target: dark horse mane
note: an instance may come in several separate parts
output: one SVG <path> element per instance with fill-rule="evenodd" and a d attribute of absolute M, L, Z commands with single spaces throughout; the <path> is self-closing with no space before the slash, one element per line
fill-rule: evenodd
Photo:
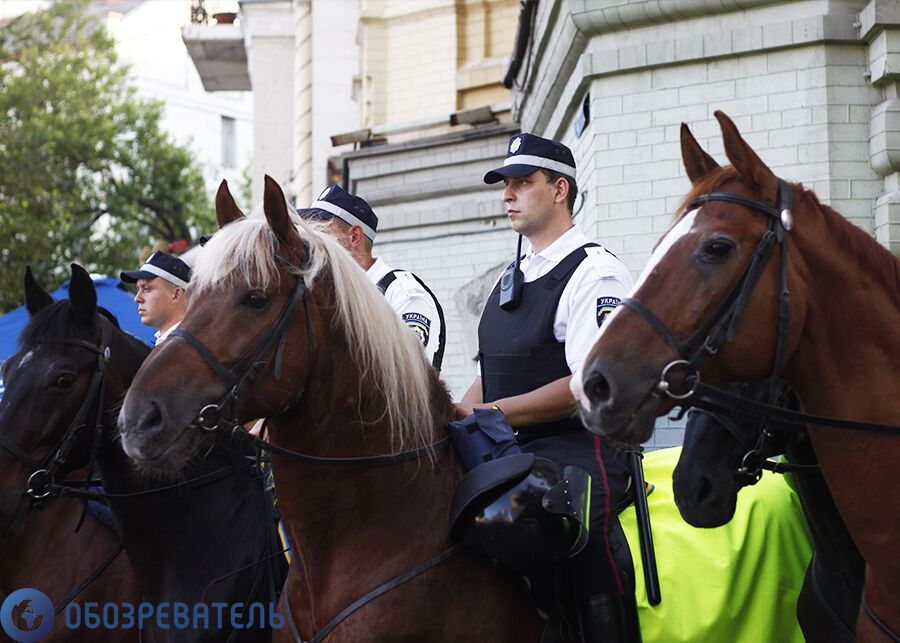
<path fill-rule="evenodd" d="M 801 209 L 798 205 L 806 205 L 811 209 L 820 213 L 831 235 L 835 238 L 841 249 L 848 253 L 859 265 L 862 270 L 880 284 L 896 305 L 900 306 L 900 264 L 891 252 L 886 249 L 871 236 L 830 207 L 821 203 L 814 192 L 803 187 L 802 183 L 796 183 L 801 191 L 801 202 L 794 207 L 795 214 Z M 679 205 L 675 215 L 676 219 L 683 215 L 687 207 L 696 197 L 716 190 L 730 180 L 741 180 L 738 172 L 731 165 L 715 170 L 695 183 L 691 190 Z"/>

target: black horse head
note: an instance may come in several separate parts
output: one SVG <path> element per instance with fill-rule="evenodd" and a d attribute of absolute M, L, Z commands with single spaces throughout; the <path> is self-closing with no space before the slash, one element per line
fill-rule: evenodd
<path fill-rule="evenodd" d="M 6 388 L 0 406 L 0 468 L 5 474 L 0 479 L 0 533 L 11 535 L 21 530 L 25 510 L 37 495 L 43 495 L 48 478 L 34 475 L 36 471 L 47 471 L 60 478 L 71 472 L 88 466 L 103 437 L 96 430 L 104 424 L 110 429 L 115 415 L 104 416 L 105 404 L 101 397 L 104 389 L 111 395 L 122 394 L 149 350 L 138 341 L 118 331 L 118 324 L 111 314 L 98 306 L 95 288 L 89 274 L 77 264 L 72 264 L 68 300 L 55 301 L 38 285 L 29 268 L 25 276 L 26 307 L 32 318 L 20 336 L 18 352 L 4 362 L 2 374 Z M 108 349 L 120 358 L 108 364 L 103 352 Z M 33 475 L 31 486 L 37 493 L 23 495 Z"/>

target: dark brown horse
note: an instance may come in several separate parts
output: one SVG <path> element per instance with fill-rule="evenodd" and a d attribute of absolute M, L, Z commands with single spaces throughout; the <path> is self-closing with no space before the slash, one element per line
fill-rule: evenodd
<path fill-rule="evenodd" d="M 698 382 L 754 381 L 778 372 L 798 393 L 806 413 L 886 426 L 900 424 L 900 261 L 801 186 L 780 181 L 745 142 L 730 119 L 716 111 L 731 167 L 720 168 L 682 125 L 682 157 L 693 187 L 676 223 L 659 242 L 630 299 L 608 319 L 579 379 L 583 417 L 592 429 L 631 444 L 646 440 L 653 431 L 655 417 L 667 412 L 674 404 L 671 395 L 688 395 Z M 900 486 L 894 482 L 900 454 L 900 439 L 892 430 L 854 431 L 810 423 L 809 434 L 836 504 L 867 565 L 865 597 L 857 628 L 860 641 L 888 641 L 900 631 Z M 789 285 L 790 301 L 783 299 L 783 275 Z M 775 258 L 767 263 L 759 258 L 771 251 Z"/>
<path fill-rule="evenodd" d="M 366 593 L 446 551 L 450 498 L 461 470 L 450 448 L 426 448 L 444 438 L 453 411 L 449 394 L 414 339 L 348 255 L 330 237 L 291 217 L 280 186 L 267 176 L 263 211 L 244 218 L 223 183 L 216 200 L 220 229 L 203 250 L 194 268 L 186 315 L 177 333 L 151 355 L 136 377 L 123 406 L 119 422 L 125 450 L 139 466 L 154 472 L 176 473 L 208 439 L 194 422 L 202 408 L 226 397 L 240 423 L 267 416 L 269 438 L 275 445 L 316 457 L 343 459 L 412 452 L 416 457 L 370 462 L 300 461 L 273 455 L 279 502 L 296 555 L 279 606 L 296 626 L 276 630 L 276 640 L 310 640 L 343 610 Z M 372 600 L 337 625 L 327 641 L 537 641 L 542 623 L 527 606 L 518 583 L 461 553 Z M 255 367 L 260 369 L 255 379 L 242 378 Z"/>
<path fill-rule="evenodd" d="M 124 603 L 166 604 L 185 603 L 190 610 L 199 603 L 273 603 L 284 578 L 277 555 L 271 494 L 266 491 L 265 477 L 256 464 L 256 451 L 227 441 L 191 461 L 182 478 L 172 484 L 138 475 L 119 444 L 115 419 L 124 393 L 150 349 L 143 342 L 119 329 L 114 319 L 97 306 L 95 287 L 86 271 L 73 263 L 68 300 L 54 301 L 26 274 L 26 305 L 32 317 L 20 339 L 20 351 L 4 365 L 5 394 L 0 402 L 0 456 L 5 475 L 0 480 L 0 524 L 10 533 L 34 539 L 21 547 L 22 553 L 36 554 L 34 543 L 49 545 L 70 537 L 61 551 L 46 550 L 44 562 L 23 558 L 6 562 L 22 579 L 32 562 L 36 586 L 56 600 L 90 572 L 86 561 L 107 554 L 122 540 L 126 553 L 116 562 L 118 566 L 129 559 L 138 576 L 129 585 L 104 585 L 105 571 L 96 581 L 96 591 L 76 599 L 73 608 L 90 599 L 119 604 L 120 623 L 126 622 Z M 65 640 L 87 633 L 87 640 L 110 639 L 200 643 L 204 641 L 269 641 L 272 631 L 266 626 L 233 627 L 229 608 L 226 618 L 178 624 L 168 617 L 145 619 L 139 634 L 137 628 L 66 631 Z M 89 517 L 84 527 L 98 542 L 73 537 L 72 501 L 54 496 L 78 491 L 39 483 L 51 479 L 64 487 L 63 479 L 73 479 L 71 468 L 98 468 L 120 537 L 109 543 L 111 532 Z M 26 485 L 48 495 L 42 513 L 30 512 Z M 82 561 L 74 550 L 69 560 L 62 553 L 76 546 L 84 547 Z M 31 478 L 38 469 L 52 472 Z M 32 527 L 47 533 L 30 534 Z M 44 564 L 56 564 L 47 571 Z"/>

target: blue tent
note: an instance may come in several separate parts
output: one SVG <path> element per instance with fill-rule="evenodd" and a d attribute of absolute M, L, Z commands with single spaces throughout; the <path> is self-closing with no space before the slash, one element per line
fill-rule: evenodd
<path fill-rule="evenodd" d="M 98 304 L 111 312 L 117 318 L 122 329 L 136 336 L 149 345 L 153 345 L 155 329 L 141 323 L 137 310 L 137 305 L 133 300 L 133 295 L 120 280 L 112 278 L 94 278 L 94 284 L 97 291 Z M 27 310 L 22 306 L 0 317 L 0 362 L 13 354 L 17 351 L 19 335 L 27 324 L 29 317 Z M 68 280 L 57 290 L 49 294 L 56 300 L 68 298 Z M 0 396 L 3 391 L 2 379 L 0 381 Z"/>

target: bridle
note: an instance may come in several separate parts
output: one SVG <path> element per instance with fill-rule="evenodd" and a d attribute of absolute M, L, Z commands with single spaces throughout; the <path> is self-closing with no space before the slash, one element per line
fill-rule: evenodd
<path fill-rule="evenodd" d="M 819 464 L 797 464 L 790 462 L 772 460 L 771 457 L 784 453 L 792 431 L 805 432 L 805 425 L 792 426 L 765 421 L 758 421 L 755 428 L 742 428 L 743 421 L 749 419 L 760 419 L 734 410 L 727 414 L 723 412 L 694 407 L 689 409 L 685 407 L 676 419 L 680 419 L 686 411 L 689 416 L 700 414 L 709 416 L 728 432 L 744 452 L 735 475 L 745 485 L 754 485 L 761 479 L 763 470 L 767 470 L 776 473 L 811 473 L 820 471 Z M 782 383 L 779 389 L 777 403 L 779 409 L 786 404 L 788 397 L 793 394 L 787 384 Z"/>
<path fill-rule="evenodd" d="M 726 192 L 713 192 L 697 196 L 686 208 L 692 209 L 712 201 L 721 201 L 739 204 L 767 215 L 768 223 L 767 229 L 760 239 L 742 275 L 729 293 L 708 319 L 686 339 L 682 340 L 644 304 L 635 298 L 626 298 L 621 303 L 635 311 L 657 331 L 674 350 L 678 358 L 670 362 L 662 369 L 659 380 L 647 394 L 658 397 L 667 396 L 685 408 L 694 407 L 714 412 L 731 414 L 737 411 L 767 421 L 776 422 L 778 431 L 803 431 L 806 424 L 900 435 L 900 426 L 841 419 L 789 410 L 775 405 L 787 342 L 790 317 L 790 296 L 787 259 L 789 234 L 794 226 L 791 187 L 779 177 L 775 206 L 742 195 Z M 716 354 L 724 343 L 733 339 L 750 297 L 774 252 L 776 244 L 781 247 L 780 286 L 778 298 L 777 338 L 772 370 L 768 380 L 767 400 L 762 403 L 700 382 L 699 367 L 706 359 Z M 677 369 L 684 369 L 687 390 L 677 392 L 668 378 Z"/>
<path fill-rule="evenodd" d="M 715 355 L 724 343 L 733 339 L 750 297 L 774 252 L 776 245 L 781 246 L 781 277 L 779 303 L 778 337 L 775 360 L 769 386 L 769 402 L 774 400 L 782 364 L 789 323 L 790 293 L 788 286 L 787 255 L 789 232 L 793 229 L 792 194 L 789 184 L 779 179 L 775 206 L 734 193 L 714 192 L 698 196 L 687 207 L 688 211 L 711 201 L 723 201 L 740 204 L 768 215 L 768 228 L 758 242 L 745 269 L 736 284 L 707 320 L 685 340 L 680 340 L 671 329 L 641 302 L 635 298 L 626 298 L 621 303 L 637 312 L 669 343 L 678 357 L 663 368 L 655 391 L 677 400 L 686 400 L 694 394 L 699 383 L 699 367 L 709 356 Z M 683 368 L 693 384 L 686 392 L 675 392 L 667 377 L 676 368 Z"/>
<path fill-rule="evenodd" d="M 397 463 L 421 458 L 447 446 L 449 442 L 449 435 L 431 444 L 398 453 L 372 456 L 332 458 L 304 454 L 284 448 L 245 432 L 242 425 L 237 421 L 234 409 L 236 403 L 268 362 L 270 353 L 275 350 L 274 367 L 276 381 L 281 379 L 283 353 L 289 329 L 298 309 L 303 306 L 306 327 L 307 347 L 310 363 L 315 364 L 316 355 L 311 322 L 306 296 L 308 290 L 303 279 L 303 263 L 299 267 L 276 253 L 275 260 L 284 266 L 295 280 L 292 290 L 278 317 L 268 330 L 238 361 L 233 367 L 227 369 L 198 338 L 185 329 L 177 328 L 170 333 L 170 337 L 181 337 L 200 354 L 226 388 L 227 394 L 216 404 L 208 404 L 201 409 L 191 425 L 208 432 L 220 431 L 233 435 L 241 435 L 253 442 L 258 448 L 288 459 L 316 465 L 377 465 Z M 304 257 L 310 256 L 308 243 L 305 248 Z M 305 390 L 301 390 L 296 398 L 302 399 Z"/>
<path fill-rule="evenodd" d="M 283 353 L 290 324 L 302 302 L 307 334 L 307 346 L 310 363 L 315 364 L 315 349 L 302 266 L 296 266 L 276 253 L 275 259 L 285 267 L 295 280 L 294 286 L 277 319 L 262 338 L 254 344 L 232 368 L 226 369 L 201 341 L 188 331 L 178 328 L 170 332 L 170 337 L 181 337 L 200 354 L 226 388 L 227 394 L 217 403 L 204 406 L 191 424 L 209 432 L 221 431 L 234 436 L 244 436 L 261 449 L 284 458 L 313 465 L 368 466 L 391 464 L 420 459 L 449 445 L 449 435 L 431 444 L 399 453 L 372 456 L 332 458 L 304 454 L 281 447 L 246 432 L 235 417 L 234 405 L 266 364 L 271 352 L 275 350 L 274 367 L 276 380 L 280 379 Z M 430 559 L 382 584 L 365 594 L 342 610 L 311 639 L 312 643 L 318 643 L 328 637 L 334 629 L 350 615 L 387 592 L 432 569 L 461 552 L 461 544 L 454 544 Z M 285 609 L 291 634 L 298 643 L 303 643 L 288 600 L 288 593 L 284 593 Z M 302 398 L 304 391 L 300 391 L 298 399 Z M 309 246 L 303 256 L 308 256 Z"/>
<path fill-rule="evenodd" d="M 301 303 L 304 308 L 310 357 L 313 353 L 311 324 L 306 297 L 307 290 L 300 268 L 281 256 L 275 253 L 275 260 L 286 266 L 295 279 L 292 291 L 274 324 L 230 369 L 225 368 L 206 346 L 190 332 L 181 328 L 172 329 L 170 337 L 181 337 L 198 352 L 226 388 L 226 395 L 217 403 L 204 406 L 193 423 L 207 431 L 212 431 L 233 426 L 234 406 L 266 364 L 270 353 L 275 350 L 274 368 L 276 381 L 281 379 L 282 360 L 290 325 Z"/>
<path fill-rule="evenodd" d="M 94 461 L 101 441 L 106 382 L 106 370 L 111 356 L 110 347 L 112 332 L 112 323 L 100 315 L 101 335 L 99 346 L 83 340 L 68 338 L 42 338 L 37 343 L 59 343 L 80 347 L 96 354 L 96 364 L 89 384 L 80 407 L 66 431 L 43 460 L 39 461 L 35 459 L 6 437 L 0 434 L 0 446 L 21 462 L 31 469 L 25 492 L 33 504 L 39 504 L 61 488 L 56 483 L 56 477 L 61 467 L 65 465 L 77 440 L 83 429 L 88 428 L 85 420 L 91 407 L 96 405 L 96 412 L 91 439 L 89 465 Z"/>

